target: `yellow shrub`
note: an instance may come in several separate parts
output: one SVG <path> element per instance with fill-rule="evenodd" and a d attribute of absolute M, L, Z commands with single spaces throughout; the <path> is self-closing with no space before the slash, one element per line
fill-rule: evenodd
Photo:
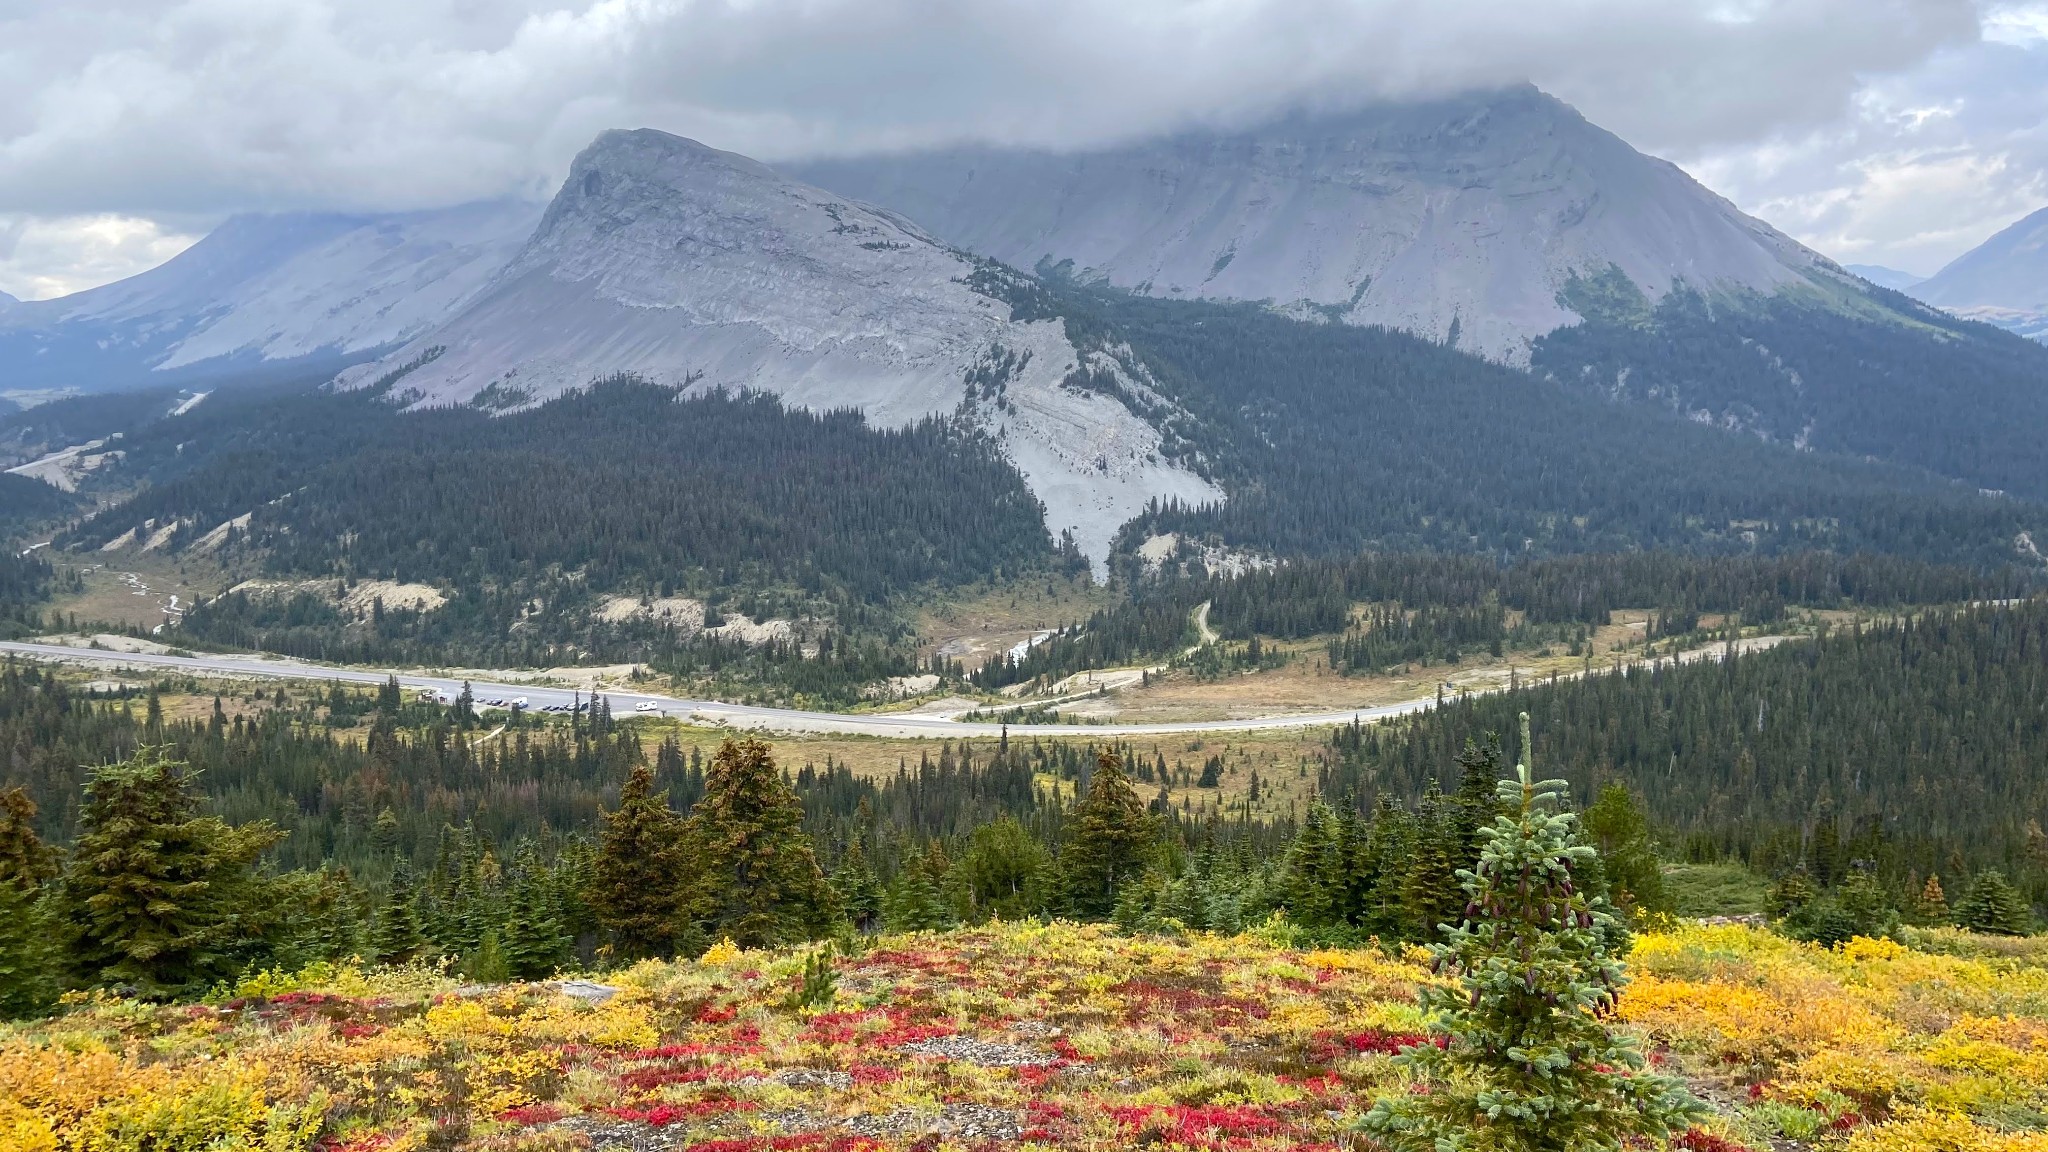
<path fill-rule="evenodd" d="M 219 1067 L 198 1069 L 159 1091 L 142 1091 L 109 1102 L 86 1117 L 73 1143 L 84 1152 L 295 1152 L 310 1146 L 324 1119 L 327 1100 L 320 1094 L 302 1104 L 269 1105 L 263 1097 L 264 1069 L 259 1066 L 229 1064 Z"/>
<path fill-rule="evenodd" d="M 65 1132 L 106 1100 L 158 1088 L 167 1079 L 160 1070 L 139 1068 L 101 1047 L 72 1051 L 51 1045 L 15 1041 L 0 1045 L 0 1099 L 7 1099 L 39 1115 L 56 1132 Z"/>
<path fill-rule="evenodd" d="M 56 1152 L 57 1146 L 55 1134 L 49 1122 L 25 1106 L 5 1097 L 0 1097 L 0 1147 L 12 1152 Z"/>
<path fill-rule="evenodd" d="M 1957 1112 L 1921 1111 L 1887 1124 L 1864 1127 L 1852 1133 L 1843 1152 L 2048 1152 L 2048 1133 L 2002 1133 L 1978 1126 Z"/>
<path fill-rule="evenodd" d="M 1890 1111 L 1902 1095 L 1915 1095 L 1915 1088 L 1898 1059 L 1890 1054 L 1829 1049 L 1814 1054 L 1798 1064 L 1785 1078 L 1787 1082 L 1780 1094 L 1801 1103 L 1814 1104 L 1826 1092 L 1855 1100 L 1864 1111 Z"/>
<path fill-rule="evenodd" d="M 473 1106 L 479 1114 L 489 1116 L 537 1100 L 536 1089 L 540 1083 L 559 1074 L 562 1061 L 552 1053 L 535 1049 L 490 1055 L 478 1060 L 471 1069 Z"/>

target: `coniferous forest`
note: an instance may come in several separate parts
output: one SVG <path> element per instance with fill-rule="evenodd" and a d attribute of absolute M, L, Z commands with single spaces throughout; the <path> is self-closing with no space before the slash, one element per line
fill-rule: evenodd
<path fill-rule="evenodd" d="M 687 953 L 738 933 L 760 942 L 799 940 L 853 927 L 938 928 L 1001 916 L 1059 915 L 1113 921 L 1129 930 L 1245 928 L 1276 913 L 1327 941 L 1430 940 L 1462 903 L 1458 871 L 1476 862 L 1503 766 L 1531 752 L 1567 779 L 1588 840 L 1599 849 L 1594 891 L 1612 907 L 1640 918 L 1671 907 L 1660 877 L 1661 859 L 1743 865 L 1773 882 L 1773 909 L 1795 931 L 1836 939 L 1902 922 L 1955 919 L 1986 931 L 2026 932 L 2048 895 L 2048 773 L 2048 603 L 1933 610 L 1713 659 L 1583 676 L 1453 702 L 1403 722 L 1337 729 L 1318 768 L 1318 798 L 1289 819 L 1186 815 L 1145 750 L 1113 742 L 1008 740 L 950 744 L 891 775 L 858 777 L 840 765 L 773 765 L 764 745 L 678 741 L 607 714 L 529 721 L 484 742 L 472 715 L 382 691 L 258 695 L 258 714 L 166 720 L 153 690 L 95 696 L 34 665 L 0 671 L 0 744 L 10 764 L 3 841 L 33 905 L 74 923 L 79 949 L 62 979 L 188 990 L 252 964 L 320 955 L 443 955 L 480 971 L 540 972 L 581 955 Z M 80 917 L 81 865 L 115 804 L 176 824 L 161 840 L 233 875 L 218 882 L 252 903 L 204 914 L 247 918 L 234 947 L 143 971 Z M 764 836 L 781 845 L 773 897 L 700 874 L 703 854 L 758 849 Z M 1513 734 L 1518 711 L 1533 717 L 1528 749 Z M 1929 911 L 1928 891 L 1954 893 L 1954 908 Z"/>
<path fill-rule="evenodd" d="M 1896 894 L 1917 893 L 1931 874 L 1953 879 L 1993 868 L 2023 887 L 2032 903 L 2048 903 L 2048 658 L 2048 605 L 2032 599 L 2017 607 L 1932 611 L 1893 624 L 1836 630 L 1816 640 L 1679 665 L 1673 662 L 1457 700 L 1412 720 L 1337 731 L 1321 783 L 1324 793 L 1366 803 L 1376 794 L 1414 797 L 1440 776 L 1442 760 L 1480 733 L 1505 731 L 1517 710 L 1534 716 L 1535 754 L 1568 769 L 1580 801 L 1589 802 L 1607 783 L 1621 783 L 1643 798 L 1671 853 L 1701 860 L 1738 859 L 1771 876 L 1803 871 L 1824 889 L 1866 870 Z"/>
<path fill-rule="evenodd" d="M 1891 315 L 1866 307 L 1839 310 L 1817 292 L 1712 298 L 1690 289 L 1667 294 L 1653 304 L 1618 268 L 1572 281 L 1561 295 L 1587 322 L 1563 327 L 1536 342 L 1531 370 L 1587 391 L 1687 413 L 1784 443 L 1798 441 L 1815 449 L 1887 459 L 2037 500 L 2048 494 L 2048 472 L 2027 430 L 2048 418 L 2048 401 L 2034 382 L 2039 348 L 2030 341 L 1984 324 L 1965 321 L 1886 289 L 1871 290 Z"/>

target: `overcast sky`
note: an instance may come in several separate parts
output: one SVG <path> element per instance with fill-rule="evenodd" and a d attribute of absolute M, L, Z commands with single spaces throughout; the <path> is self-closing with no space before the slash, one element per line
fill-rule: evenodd
<path fill-rule="evenodd" d="M 768 160 L 968 139 L 1091 144 L 1203 123 L 1245 124 L 1280 111 L 1531 80 L 1643 149 L 1673 159 L 1740 205 L 1836 258 L 1928 273 L 2048 198 L 2048 0 L 1188 0 L 0 0 L 0 292 L 43 298 L 119 278 L 169 258 L 229 212 L 254 209 L 427 207 L 510 193 L 546 195 L 581 145 L 603 127 L 654 126 Z"/>

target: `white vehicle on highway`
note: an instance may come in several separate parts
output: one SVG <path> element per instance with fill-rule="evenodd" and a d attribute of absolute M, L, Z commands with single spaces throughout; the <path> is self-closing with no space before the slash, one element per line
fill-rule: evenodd
<path fill-rule="evenodd" d="M 659 705 L 653 701 L 642 701 L 635 705 L 636 713 L 658 713 L 660 710 Z"/>

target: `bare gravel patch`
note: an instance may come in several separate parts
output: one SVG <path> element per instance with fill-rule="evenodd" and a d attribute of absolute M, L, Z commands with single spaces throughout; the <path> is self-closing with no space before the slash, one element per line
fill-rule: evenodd
<path fill-rule="evenodd" d="M 1044 1066 L 1052 1063 L 1055 1057 L 1040 1051 L 1020 1045 L 955 1035 L 911 1042 L 903 1045 L 901 1050 L 915 1055 L 955 1060 L 986 1067 L 1013 1067 Z"/>
<path fill-rule="evenodd" d="M 850 1134 L 872 1138 L 914 1135 L 933 1135 L 974 1140 L 1015 1140 L 1023 1130 L 1022 1117 L 1011 1110 L 971 1103 L 950 1103 L 941 1106 L 936 1114 L 926 1111 L 901 1109 L 886 1113 L 849 1118 L 839 1126 Z"/>

